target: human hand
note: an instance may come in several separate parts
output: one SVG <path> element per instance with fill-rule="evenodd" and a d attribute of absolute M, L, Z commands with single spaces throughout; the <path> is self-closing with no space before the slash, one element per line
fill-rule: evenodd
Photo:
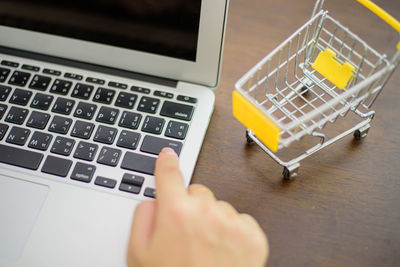
<path fill-rule="evenodd" d="M 192 185 L 186 190 L 184 186 L 182 176 L 179 170 L 178 157 L 172 149 L 164 148 L 157 159 L 155 171 L 156 183 L 156 200 L 143 202 L 136 207 L 127 257 L 129 267 L 144 267 L 205 267 L 244 266 L 257 267 L 264 266 L 267 260 L 269 248 L 266 236 L 254 218 L 246 214 L 239 214 L 231 205 L 226 202 L 216 200 L 212 192 L 203 185 Z"/>

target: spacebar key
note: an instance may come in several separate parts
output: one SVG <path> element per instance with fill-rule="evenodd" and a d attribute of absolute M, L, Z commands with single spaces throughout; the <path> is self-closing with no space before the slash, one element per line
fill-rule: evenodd
<path fill-rule="evenodd" d="M 154 174 L 155 164 L 156 158 L 130 152 L 127 152 L 124 157 L 123 161 L 121 165 L 121 168 L 129 170 L 152 175 Z"/>
<path fill-rule="evenodd" d="M 12 147 L 4 145 L 0 145 L 0 162 L 3 163 L 12 165 L 29 169 L 33 170 L 37 170 L 43 158 L 42 154 L 30 151 Z"/>

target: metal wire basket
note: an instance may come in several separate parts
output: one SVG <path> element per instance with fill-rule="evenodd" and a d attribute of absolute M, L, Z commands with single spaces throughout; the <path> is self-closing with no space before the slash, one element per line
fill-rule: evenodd
<path fill-rule="evenodd" d="M 400 42 L 394 55 L 390 60 L 385 54 L 380 54 L 347 28 L 342 25 L 322 9 L 324 0 L 317 0 L 311 19 L 243 76 L 236 84 L 236 89 L 233 93 L 233 115 L 247 127 L 246 135 L 248 143 L 255 142 L 276 161 L 284 167 L 283 175 L 286 180 L 296 176 L 301 160 L 351 133 L 358 139 L 366 136 L 375 112 L 370 109 L 400 61 Z M 275 153 L 295 141 L 300 141 L 306 134 L 319 138 L 319 143 L 290 161 L 284 162 Z M 346 116 L 350 110 L 363 120 L 350 129 L 344 130 L 339 134 L 329 139 L 321 131 L 327 123 L 334 123 L 338 118 Z M 369 0 L 357 0 L 366 6 L 400 32 L 400 23 Z"/>

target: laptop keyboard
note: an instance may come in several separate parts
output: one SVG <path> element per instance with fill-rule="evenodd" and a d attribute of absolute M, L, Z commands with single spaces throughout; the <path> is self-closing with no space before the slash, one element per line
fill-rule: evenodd
<path fill-rule="evenodd" d="M 42 173 L 63 181 L 71 181 L 81 184 L 93 185 L 122 194 L 141 195 L 154 198 L 154 188 L 142 186 L 154 173 L 156 157 L 163 147 L 171 147 L 180 155 L 195 108 L 196 98 L 119 82 L 117 77 L 111 81 L 79 74 L 79 70 L 73 73 L 35 66 L 6 60 L 1 60 L 0 68 L 0 162 Z M 123 171 L 121 177 L 105 177 L 104 173 L 112 172 L 116 168 Z M 105 168 L 113 168 L 105 172 Z"/>

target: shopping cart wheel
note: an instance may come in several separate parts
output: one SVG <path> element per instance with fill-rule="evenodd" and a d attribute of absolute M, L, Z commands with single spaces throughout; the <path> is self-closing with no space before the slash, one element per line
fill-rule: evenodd
<path fill-rule="evenodd" d="M 301 164 L 297 163 L 290 166 L 286 166 L 283 168 L 283 172 L 282 174 L 284 179 L 287 180 L 293 180 L 296 176 L 297 178 L 298 172 L 298 168 L 299 170 L 300 165 Z"/>
<path fill-rule="evenodd" d="M 361 135 L 360 130 L 356 130 L 353 135 L 355 139 L 356 140 L 360 140 L 361 139 Z"/>
<path fill-rule="evenodd" d="M 303 86 L 301 89 L 301 94 L 306 96 L 307 94 L 308 96 L 309 91 L 307 86 Z"/>
<path fill-rule="evenodd" d="M 363 127 L 355 131 L 353 135 L 355 139 L 356 140 L 360 140 L 366 137 L 367 137 L 369 129 L 370 129 L 370 124 L 368 124 Z"/>
<path fill-rule="evenodd" d="M 246 132 L 246 140 L 248 145 L 250 145 L 254 144 L 254 142 L 252 138 L 250 137 L 249 132 L 250 130 L 247 129 Z"/>

